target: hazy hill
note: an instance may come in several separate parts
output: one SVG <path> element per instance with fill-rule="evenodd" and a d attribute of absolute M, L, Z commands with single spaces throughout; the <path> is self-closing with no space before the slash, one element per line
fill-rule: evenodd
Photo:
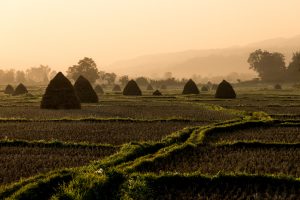
<path fill-rule="evenodd" d="M 119 61 L 112 64 L 111 69 L 121 74 L 126 74 L 136 76 L 140 75 L 155 76 L 159 76 L 164 73 L 169 71 L 173 73 L 175 76 L 186 77 L 196 74 L 204 76 L 211 75 L 225 75 L 232 72 L 245 73 L 254 73 L 249 70 L 249 66 L 247 60 L 249 53 L 259 48 L 271 51 L 278 51 L 285 54 L 288 62 L 293 52 L 300 51 L 300 35 L 292 38 L 278 38 L 262 41 L 244 46 L 240 46 L 228 48 L 220 49 L 192 50 L 180 52 L 149 55 L 142 56 L 127 60 Z"/>

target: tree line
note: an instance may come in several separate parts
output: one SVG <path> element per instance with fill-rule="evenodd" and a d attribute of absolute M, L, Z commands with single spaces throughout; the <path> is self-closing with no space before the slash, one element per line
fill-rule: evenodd
<path fill-rule="evenodd" d="M 70 80 L 74 81 L 81 75 L 82 75 L 88 79 L 92 84 L 96 83 L 104 85 L 113 85 L 117 83 L 123 85 L 123 86 L 127 84 L 128 83 L 130 79 L 128 75 L 118 76 L 114 73 L 108 73 L 103 71 L 99 71 L 96 64 L 92 58 L 85 57 L 76 64 L 68 68 L 67 72 L 67 76 Z M 142 76 L 135 78 L 136 83 L 141 86 L 146 86 L 150 84 L 155 87 L 160 87 L 164 85 L 167 86 L 173 86 L 175 87 L 184 85 L 187 81 L 187 79 L 177 79 L 173 77 L 172 78 L 172 73 L 168 72 L 165 75 L 165 79 L 158 80 L 152 79 Z"/>
<path fill-rule="evenodd" d="M 16 70 L 12 69 L 8 70 L 1 70 L 0 68 L 0 84 L 18 83 L 37 84 L 44 84 L 48 83 L 50 79 L 51 79 L 56 75 L 56 71 L 53 71 L 49 66 L 43 65 L 38 66 L 40 67 L 32 67 L 26 70 Z"/>
<path fill-rule="evenodd" d="M 258 75 L 263 82 L 300 82 L 300 52 L 296 52 L 293 54 L 291 62 L 287 65 L 285 60 L 285 56 L 281 53 L 277 52 L 269 52 L 264 50 L 258 49 L 250 54 L 248 60 L 249 65 L 250 63 L 250 69 L 252 69 L 258 73 Z"/>
<path fill-rule="evenodd" d="M 300 82 L 300 52 L 294 53 L 291 62 L 286 66 L 285 56 L 281 53 L 277 52 L 270 52 L 259 49 L 249 54 L 248 61 L 251 69 L 257 72 L 260 79 L 264 82 L 280 82 L 284 81 L 295 82 Z M 71 81 L 75 81 L 81 74 L 93 84 L 112 85 L 116 84 L 126 85 L 130 78 L 128 75 L 118 76 L 114 73 L 110 73 L 103 71 L 99 71 L 96 62 L 91 58 L 85 57 L 76 64 L 68 68 L 67 72 L 67 76 Z M 38 67 L 32 67 L 26 70 L 0 70 L 0 84 L 19 83 L 24 83 L 33 85 L 38 84 L 43 85 L 47 83 L 58 73 L 46 65 L 41 65 Z M 173 77 L 171 72 L 166 72 L 164 78 L 159 80 L 141 76 L 135 79 L 139 85 L 144 86 L 150 84 L 155 87 L 168 86 L 173 86 L 175 87 L 184 85 L 189 80 L 185 78 L 179 79 Z M 200 79 L 195 74 L 194 79 Z M 241 82 L 240 78 L 234 81 Z M 237 73 L 232 77 L 238 77 Z M 209 82 L 208 78 L 206 82 Z"/>
<path fill-rule="evenodd" d="M 91 58 L 85 57 L 76 64 L 68 68 L 67 73 L 66 71 L 67 76 L 71 81 L 75 82 L 80 75 L 82 75 L 86 78 L 93 84 L 97 84 L 113 86 L 115 84 L 119 84 L 125 86 L 131 78 L 127 75 L 119 76 L 114 73 L 109 73 L 104 71 L 100 71 L 97 66 L 96 62 Z M 16 70 L 12 69 L 8 70 L 0 70 L 0 84 L 4 84 L 23 83 L 30 85 L 44 85 L 48 84 L 51 79 L 58 73 L 46 65 L 41 65 L 38 67 L 32 67 L 28 69 L 24 70 Z M 135 79 L 138 84 L 142 86 L 146 86 L 149 84 L 159 87 L 163 85 L 172 86 L 179 86 L 184 85 L 187 79 L 177 79 L 172 77 L 172 73 L 167 72 L 164 79 L 160 80 L 151 79 L 143 76 L 138 77 Z"/>

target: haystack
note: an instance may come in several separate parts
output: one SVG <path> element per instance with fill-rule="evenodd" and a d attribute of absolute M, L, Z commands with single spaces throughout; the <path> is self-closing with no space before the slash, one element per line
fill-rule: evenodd
<path fill-rule="evenodd" d="M 12 95 L 14 93 L 14 89 L 11 85 L 7 85 L 4 91 L 5 95 L 6 94 Z"/>
<path fill-rule="evenodd" d="M 283 87 L 279 84 L 276 84 L 274 87 L 274 89 L 279 90 L 283 89 L 281 88 Z"/>
<path fill-rule="evenodd" d="M 209 90 L 209 87 L 204 85 L 203 87 L 202 85 L 201 91 L 206 92 L 210 91 Z"/>
<path fill-rule="evenodd" d="M 98 97 L 92 86 L 88 80 L 84 77 L 83 76 L 79 76 L 74 85 L 74 88 L 77 95 L 80 101 L 80 102 L 85 103 L 97 103 L 98 101 Z"/>
<path fill-rule="evenodd" d="M 198 88 L 194 81 L 191 79 L 185 84 L 182 94 L 186 95 L 184 94 L 198 94 L 200 93 Z"/>
<path fill-rule="evenodd" d="M 104 90 L 103 89 L 100 85 L 96 85 L 94 89 L 96 93 L 100 94 L 104 94 Z"/>
<path fill-rule="evenodd" d="M 113 88 L 112 91 L 117 92 L 121 92 L 121 87 L 120 86 L 116 84 Z"/>
<path fill-rule="evenodd" d="M 79 109 L 81 108 L 80 101 L 75 91 L 73 86 L 69 80 L 68 80 L 60 71 L 50 82 L 47 87 L 40 106 L 43 109 Z"/>
<path fill-rule="evenodd" d="M 142 92 L 137 84 L 134 80 L 130 80 L 125 87 L 123 91 L 123 95 L 130 96 L 141 96 L 142 94 Z"/>
<path fill-rule="evenodd" d="M 162 94 L 159 90 L 155 90 L 157 91 L 153 92 L 153 96 L 162 96 Z"/>
<path fill-rule="evenodd" d="M 13 94 L 13 96 L 21 95 L 29 93 L 28 92 L 28 91 L 26 87 L 21 83 L 16 87 L 16 88 Z"/>
<path fill-rule="evenodd" d="M 150 83 L 147 87 L 147 90 L 150 90 L 148 91 L 153 90 L 153 88 L 151 84 Z"/>
<path fill-rule="evenodd" d="M 236 94 L 231 84 L 224 80 L 218 85 L 216 92 L 215 97 L 216 98 L 226 98 L 224 99 L 231 98 L 236 98 Z"/>

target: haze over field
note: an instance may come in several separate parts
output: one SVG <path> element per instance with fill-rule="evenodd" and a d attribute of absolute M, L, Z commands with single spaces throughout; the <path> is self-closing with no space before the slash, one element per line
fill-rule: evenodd
<path fill-rule="evenodd" d="M 208 76 L 215 76 L 226 75 L 230 73 L 237 72 L 245 75 L 241 77 L 250 78 L 255 76 L 255 72 L 249 69 L 249 63 L 246 63 L 250 53 L 260 48 L 283 53 L 286 57 L 287 64 L 289 62 L 294 52 L 299 51 L 300 47 L 300 35 L 292 38 L 277 38 L 249 44 L 244 46 L 238 46 L 226 48 L 213 49 L 193 50 L 171 53 L 147 55 L 138 57 L 133 59 L 125 60 L 117 62 L 112 65 L 112 69 L 114 69 L 120 73 L 125 73 L 134 75 L 143 74 L 154 77 L 159 77 L 159 72 L 163 70 L 165 72 L 169 71 L 178 77 L 188 77 L 197 74 Z"/>
<path fill-rule="evenodd" d="M 0 2 L 0 22 L 1 26 L 0 49 L 0 63 L 1 69 L 23 69 L 44 64 L 58 71 L 66 71 L 68 67 L 74 64 L 85 56 L 92 57 L 98 65 L 99 69 L 120 74 L 158 76 L 170 70 L 174 75 L 183 77 L 199 74 L 204 76 L 227 74 L 234 72 L 255 74 L 247 68 L 250 68 L 246 61 L 250 52 L 258 48 L 263 48 L 270 51 L 279 51 L 285 54 L 288 61 L 293 51 L 300 50 L 300 29 L 298 25 L 300 1 L 296 0 L 283 1 L 279 0 L 254 0 L 250 1 L 220 0 L 201 1 L 197 0 L 165 0 L 159 1 L 137 0 L 113 0 L 109 1 L 101 0 L 88 0 L 84 1 L 76 0 L 12 0 Z"/>

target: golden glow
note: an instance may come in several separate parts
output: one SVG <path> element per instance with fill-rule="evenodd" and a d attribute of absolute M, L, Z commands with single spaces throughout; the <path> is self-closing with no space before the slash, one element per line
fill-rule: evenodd
<path fill-rule="evenodd" d="M 42 64 L 46 64 L 55 69 L 65 69 L 69 66 L 76 63 L 81 57 L 88 56 L 94 58 L 101 69 L 109 70 L 109 64 L 120 59 L 128 58 L 149 53 L 170 52 L 192 49 L 221 48 L 233 45 L 241 45 L 260 40 L 276 37 L 288 37 L 300 34 L 299 20 L 300 16 L 300 0 L 294 0 L 172 0 L 0 0 L 0 67 L 5 68 L 13 68 L 21 69 Z"/>

